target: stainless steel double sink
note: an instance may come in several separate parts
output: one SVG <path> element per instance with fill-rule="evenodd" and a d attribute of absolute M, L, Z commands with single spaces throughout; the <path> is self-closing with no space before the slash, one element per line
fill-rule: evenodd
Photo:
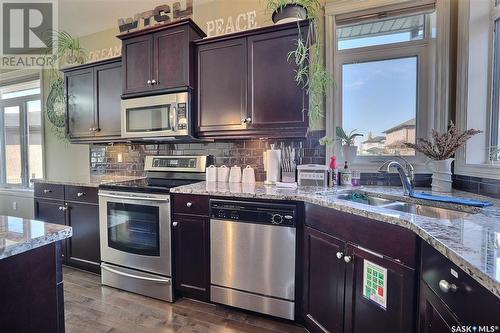
<path fill-rule="evenodd" d="M 342 190 L 338 191 L 320 191 L 315 194 L 335 199 L 344 200 L 387 209 L 402 212 L 439 219 L 458 219 L 466 217 L 477 212 L 464 206 L 464 211 L 438 207 L 421 203 L 416 203 L 393 199 L 371 194 L 360 190 Z"/>

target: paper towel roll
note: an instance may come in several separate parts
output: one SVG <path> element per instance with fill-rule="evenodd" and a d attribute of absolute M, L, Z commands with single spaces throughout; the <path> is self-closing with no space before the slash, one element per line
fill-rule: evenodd
<path fill-rule="evenodd" d="M 272 149 L 271 150 L 267 150 L 266 155 L 266 183 L 273 184 L 280 180 L 280 172 L 281 154 L 281 150 Z"/>

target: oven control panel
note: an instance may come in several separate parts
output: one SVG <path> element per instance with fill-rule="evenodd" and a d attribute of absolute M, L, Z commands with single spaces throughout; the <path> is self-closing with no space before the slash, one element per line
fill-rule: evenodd
<path fill-rule="evenodd" d="M 208 156 L 147 156 L 145 160 L 145 171 L 168 171 L 193 172 L 205 172 L 207 161 Z"/>

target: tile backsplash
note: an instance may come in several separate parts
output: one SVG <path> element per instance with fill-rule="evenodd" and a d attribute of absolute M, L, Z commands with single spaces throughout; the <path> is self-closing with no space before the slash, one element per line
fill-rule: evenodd
<path fill-rule="evenodd" d="M 91 175 L 103 175 L 108 174 L 143 177 L 145 175 L 143 168 L 145 156 L 152 155 L 214 155 L 217 167 L 224 164 L 228 166 L 237 165 L 243 166 L 250 165 L 256 170 L 256 181 L 265 181 L 265 174 L 263 166 L 263 152 L 273 144 L 277 147 L 290 146 L 296 148 L 299 164 L 325 164 L 326 158 L 325 147 L 320 145 L 318 140 L 325 135 L 325 131 L 311 131 L 306 139 L 302 140 L 243 140 L 221 141 L 201 143 L 132 144 L 121 144 L 92 145 L 90 151 L 91 163 L 90 167 Z M 362 185 L 373 185 L 400 186 L 401 182 L 397 174 L 384 175 L 377 173 L 362 173 L 361 178 Z M 418 174 L 416 178 L 416 185 L 422 187 L 429 187 L 431 182 L 431 174 Z"/>
<path fill-rule="evenodd" d="M 265 174 L 263 166 L 263 152 L 273 144 L 277 147 L 290 146 L 296 148 L 299 164 L 325 164 L 325 147 L 320 145 L 318 139 L 325 135 L 325 131 L 312 131 L 305 140 L 290 140 L 286 139 L 280 140 L 271 139 L 267 140 L 240 140 L 199 143 L 136 144 L 122 144 L 92 145 L 90 151 L 90 164 L 91 175 L 113 174 L 127 176 L 144 176 L 143 166 L 145 156 L 152 155 L 214 155 L 217 167 L 224 164 L 228 166 L 237 165 L 243 166 L 250 165 L 256 170 L 256 181 L 265 181 Z"/>

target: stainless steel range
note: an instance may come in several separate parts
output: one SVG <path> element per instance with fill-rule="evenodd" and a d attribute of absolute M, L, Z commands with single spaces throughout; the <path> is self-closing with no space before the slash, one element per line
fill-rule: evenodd
<path fill-rule="evenodd" d="M 102 284 L 160 299 L 173 302 L 172 282 L 171 245 L 171 221 L 169 188 L 204 180 L 207 161 L 207 156 L 148 156 L 145 160 L 145 168 L 148 176 L 144 179 L 100 185 L 99 191 L 101 253 L 101 270 Z"/>

